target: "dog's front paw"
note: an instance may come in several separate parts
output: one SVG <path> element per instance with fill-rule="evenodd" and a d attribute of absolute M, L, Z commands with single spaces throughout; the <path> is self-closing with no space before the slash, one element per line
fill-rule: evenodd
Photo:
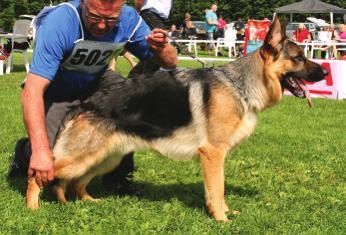
<path fill-rule="evenodd" d="M 39 199 L 40 189 L 36 182 L 35 178 L 33 177 L 32 177 L 28 179 L 28 185 L 26 197 L 26 202 L 27 208 L 32 209 L 38 209 L 39 207 Z"/>
<path fill-rule="evenodd" d="M 84 201 L 89 201 L 94 203 L 99 202 L 102 200 L 98 198 L 94 198 L 88 194 L 84 195 L 80 198 Z"/>
<path fill-rule="evenodd" d="M 224 212 L 223 215 L 214 215 L 213 217 L 218 221 L 228 222 L 229 220 Z"/>
<path fill-rule="evenodd" d="M 225 211 L 223 210 L 228 209 L 227 205 L 225 204 L 217 208 L 213 207 L 212 204 L 208 204 L 207 207 L 210 214 L 215 220 L 220 221 L 228 222 L 229 220 L 226 215 Z"/>
<path fill-rule="evenodd" d="M 233 215 L 240 215 L 242 213 L 240 211 L 234 210 L 231 212 Z"/>
<path fill-rule="evenodd" d="M 27 208 L 30 209 L 35 210 L 39 208 L 39 205 L 38 200 L 27 200 Z"/>
<path fill-rule="evenodd" d="M 230 212 L 229 211 L 229 209 L 224 199 L 223 201 L 223 211 L 226 213 Z"/>

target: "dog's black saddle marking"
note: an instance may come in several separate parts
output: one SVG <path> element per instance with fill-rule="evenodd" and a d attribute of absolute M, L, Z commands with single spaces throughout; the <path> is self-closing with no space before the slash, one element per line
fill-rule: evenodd
<path fill-rule="evenodd" d="M 107 125 L 130 134 L 134 134 L 149 140 L 157 138 L 171 135 L 175 129 L 189 124 L 192 119 L 189 103 L 189 88 L 180 82 L 176 81 L 172 75 L 166 72 L 157 72 L 153 74 L 135 78 L 125 79 L 115 74 L 101 79 L 95 92 L 86 100 L 82 104 L 83 111 L 91 111 L 101 118 L 108 122 Z"/>

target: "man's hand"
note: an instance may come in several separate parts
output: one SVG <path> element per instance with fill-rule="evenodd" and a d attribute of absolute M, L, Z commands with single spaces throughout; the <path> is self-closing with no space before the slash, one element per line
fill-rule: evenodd
<path fill-rule="evenodd" d="M 43 151 L 40 153 L 36 154 L 32 154 L 28 171 L 28 178 L 30 178 L 35 177 L 36 181 L 36 182 L 42 190 L 43 186 L 47 187 L 49 183 L 53 181 L 54 179 L 53 157 L 52 151 L 48 150 L 50 151 Z"/>
<path fill-rule="evenodd" d="M 162 51 L 168 43 L 169 41 L 168 33 L 164 30 L 163 29 L 155 28 L 146 38 L 147 41 L 150 47 L 154 52 L 158 52 L 158 53 Z"/>
<path fill-rule="evenodd" d="M 169 39 L 168 34 L 165 30 L 156 28 L 146 37 L 147 42 L 150 48 L 161 67 L 168 69 L 172 69 L 176 68 L 177 64 L 177 54 L 176 50 L 173 46 L 169 44 Z"/>

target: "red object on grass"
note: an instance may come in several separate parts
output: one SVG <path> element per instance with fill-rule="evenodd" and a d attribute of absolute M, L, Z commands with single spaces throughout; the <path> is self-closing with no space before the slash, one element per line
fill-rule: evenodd
<path fill-rule="evenodd" d="M 4 60 L 11 55 L 10 54 L 10 53 L 7 52 L 5 48 L 3 48 L 0 44 L 0 60 Z"/>

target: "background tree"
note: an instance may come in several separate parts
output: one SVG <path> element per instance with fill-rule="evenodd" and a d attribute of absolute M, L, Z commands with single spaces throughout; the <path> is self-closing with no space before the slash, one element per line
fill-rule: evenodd
<path fill-rule="evenodd" d="M 25 14 L 30 15 L 37 15 L 41 9 L 45 6 L 50 6 L 48 5 L 53 4 L 54 5 L 62 2 L 66 2 L 63 0 L 52 0 L 54 1 L 46 0 L 1 0 L 0 3 L 0 28 L 1 28 L 5 31 L 12 31 L 12 27 L 15 20 L 16 19 L 21 15 Z"/>
<path fill-rule="evenodd" d="M 235 21 L 238 17 L 242 17 L 245 22 L 248 18 L 261 19 L 265 17 L 271 19 L 275 8 L 295 2 L 300 0 L 229 0 L 173 0 L 174 4 L 173 13 L 170 20 L 170 23 L 176 23 L 178 26 L 183 24 L 185 12 L 189 12 L 192 16 L 192 20 L 200 20 L 204 21 L 204 11 L 206 8 L 210 9 L 211 4 L 216 3 L 218 6 L 218 15 L 222 15 L 228 22 Z M 0 0 L 0 27 L 6 31 L 11 31 L 14 20 L 21 14 L 29 14 L 36 15 L 44 6 L 48 6 L 52 3 L 54 5 L 65 1 L 63 0 Z M 325 0 L 323 1 L 346 9 L 346 0 Z M 311 15 L 294 14 L 294 21 L 306 21 L 306 17 Z M 343 23 L 343 15 L 337 14 L 335 16 L 335 22 Z M 320 17 L 329 21 L 329 15 L 327 14 L 320 15 L 314 14 L 313 17 Z M 128 0 L 126 4 L 134 6 L 133 5 L 134 0 Z"/>

